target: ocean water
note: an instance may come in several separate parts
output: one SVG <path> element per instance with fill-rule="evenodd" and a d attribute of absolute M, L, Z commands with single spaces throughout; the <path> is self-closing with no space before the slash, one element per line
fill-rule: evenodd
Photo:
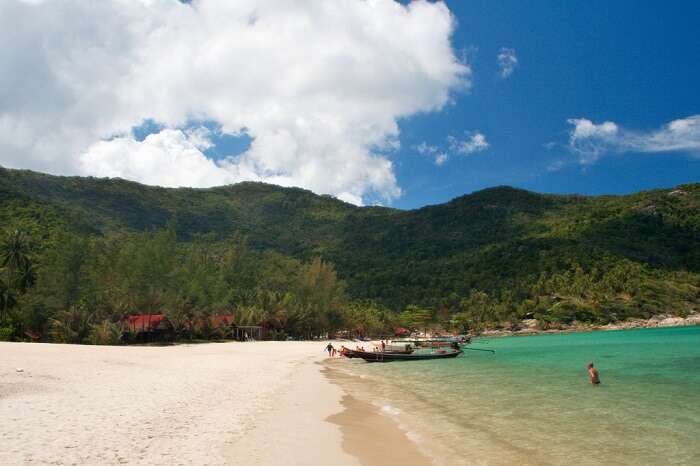
<path fill-rule="evenodd" d="M 387 415 L 394 416 L 439 464 L 674 464 L 700 464 L 700 326 L 497 338 L 477 340 L 470 347 L 494 349 L 496 354 L 470 351 L 453 360 L 371 364 L 355 360 L 338 361 L 335 366 L 356 376 L 357 392 L 381 407 Z M 602 385 L 591 386 L 585 365 L 592 360 L 600 374 Z"/>

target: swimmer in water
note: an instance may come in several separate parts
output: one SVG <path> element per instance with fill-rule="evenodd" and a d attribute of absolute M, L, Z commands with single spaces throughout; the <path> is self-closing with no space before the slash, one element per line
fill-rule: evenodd
<path fill-rule="evenodd" d="M 600 384 L 599 374 L 597 370 L 594 367 L 594 365 L 591 361 L 587 366 L 591 384 L 596 385 Z"/>

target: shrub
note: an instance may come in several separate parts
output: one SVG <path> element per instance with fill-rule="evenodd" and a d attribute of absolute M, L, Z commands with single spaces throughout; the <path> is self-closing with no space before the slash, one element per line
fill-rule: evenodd
<path fill-rule="evenodd" d="M 91 344 L 100 345 L 116 345 L 121 342 L 122 330 L 122 325 L 106 320 L 99 324 L 92 325 L 88 339 Z"/>
<path fill-rule="evenodd" d="M 10 327 L 0 327 L 0 341 L 11 341 L 14 333 L 14 329 Z"/>

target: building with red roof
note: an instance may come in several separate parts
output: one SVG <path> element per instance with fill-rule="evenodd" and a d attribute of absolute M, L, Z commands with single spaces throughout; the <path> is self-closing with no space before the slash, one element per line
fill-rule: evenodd
<path fill-rule="evenodd" d="M 136 336 L 143 334 L 165 334 L 170 332 L 173 330 L 173 326 L 167 318 L 165 314 L 140 314 L 138 315 L 131 315 L 127 316 L 124 322 L 126 332 L 130 333 L 131 335 Z"/>

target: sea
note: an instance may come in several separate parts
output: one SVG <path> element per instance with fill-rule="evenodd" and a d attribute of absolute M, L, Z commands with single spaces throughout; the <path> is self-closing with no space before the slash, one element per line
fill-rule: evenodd
<path fill-rule="evenodd" d="M 494 465 L 506 464 L 561 465 L 586 464 L 654 465 L 700 465 L 700 327 L 677 327 L 476 339 L 469 348 L 494 350 L 495 353 L 467 350 L 456 359 L 411 362 L 369 363 L 359 360 L 342 360 L 332 366 L 345 374 L 343 381 L 348 392 L 373 403 L 387 415 L 393 417 L 409 435 L 437 464 Z M 592 361 L 600 373 L 601 385 L 590 385 L 586 365 Z"/>

